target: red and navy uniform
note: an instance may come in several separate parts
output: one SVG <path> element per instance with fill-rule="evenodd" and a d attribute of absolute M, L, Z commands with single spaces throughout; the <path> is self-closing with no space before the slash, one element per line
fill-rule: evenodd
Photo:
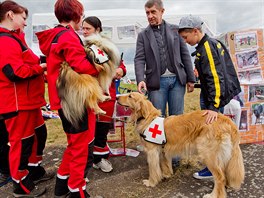
<path fill-rule="evenodd" d="M 72 126 L 64 116 L 60 104 L 60 98 L 59 98 L 56 86 L 56 81 L 59 75 L 60 68 L 63 61 L 67 61 L 72 68 L 77 72 L 83 74 L 98 75 L 98 72 L 94 66 L 87 60 L 85 52 L 80 39 L 71 26 L 64 27 L 62 26 L 58 26 L 52 29 L 43 31 L 36 34 L 39 40 L 40 49 L 47 58 L 47 76 L 49 97 L 52 110 L 58 110 L 58 111 L 62 121 L 63 128 L 66 134 L 68 143 L 66 150 L 65 150 L 61 164 L 58 170 L 55 189 L 55 195 L 65 194 L 69 187 L 71 193 L 80 192 L 81 195 L 84 189 L 85 191 L 86 185 L 84 178 L 85 176 L 85 170 L 87 166 L 88 162 L 89 143 L 93 141 L 95 128 L 95 113 L 91 110 L 89 108 L 84 116 L 83 121 L 79 123 L 79 128 L 77 129 Z"/>
<path fill-rule="evenodd" d="M 116 91 L 115 80 L 113 80 L 109 89 L 110 97 L 111 95 L 111 100 L 99 103 L 99 107 L 103 110 L 106 111 L 106 116 L 102 115 L 102 116 L 98 115 L 98 118 L 96 123 L 96 127 L 94 144 L 94 148 L 93 152 L 94 156 L 94 161 L 93 161 L 95 164 L 101 161 L 102 158 L 108 158 L 110 152 L 109 148 L 107 144 L 107 135 L 111 126 L 112 118 L 113 115 L 116 98 Z M 122 60 L 119 67 L 123 70 L 123 76 L 127 75 L 126 74 L 126 68 Z"/>
<path fill-rule="evenodd" d="M 5 119 L 6 128 L 9 134 L 8 138 L 10 143 L 9 160 L 10 172 L 13 180 L 21 186 L 25 192 L 31 192 L 32 187 L 23 186 L 23 179 L 25 179 L 28 174 L 28 169 L 29 158 L 32 154 L 32 148 L 35 136 L 35 128 L 38 127 L 40 122 L 44 123 L 42 116 L 40 118 L 40 107 L 46 104 L 44 97 L 44 88 L 43 69 L 39 64 L 39 58 L 27 46 L 24 39 L 24 34 L 18 31 L 11 31 L 0 27 L 0 33 L 4 33 L 12 36 L 0 36 L 0 44 L 1 42 L 0 52 L 0 113 Z"/>

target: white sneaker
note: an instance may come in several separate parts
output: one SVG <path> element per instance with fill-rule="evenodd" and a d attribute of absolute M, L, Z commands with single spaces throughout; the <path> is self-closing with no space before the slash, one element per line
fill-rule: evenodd
<path fill-rule="evenodd" d="M 101 171 L 108 173 L 106 172 L 111 172 L 113 169 L 112 164 L 106 159 L 102 158 L 100 162 L 96 164 L 93 164 L 93 168 L 97 169 L 101 169 Z"/>

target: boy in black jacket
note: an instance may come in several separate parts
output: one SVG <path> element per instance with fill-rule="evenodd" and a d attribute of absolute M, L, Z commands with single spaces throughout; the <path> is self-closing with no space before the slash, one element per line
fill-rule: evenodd
<path fill-rule="evenodd" d="M 206 122 L 208 125 L 217 120 L 218 113 L 225 105 L 229 103 L 232 98 L 240 93 L 241 91 L 240 85 L 235 68 L 233 64 L 229 53 L 225 46 L 219 41 L 215 39 L 211 38 L 206 34 L 202 32 L 202 20 L 197 16 L 189 15 L 181 18 L 179 25 L 179 32 L 187 44 L 193 46 L 197 44 L 196 51 L 191 55 L 195 57 L 195 68 L 197 69 L 201 85 L 201 93 L 200 100 L 201 109 L 206 110 L 204 115 L 207 115 Z M 194 174 L 193 176 L 198 179 L 210 178 L 213 176 L 206 167 L 205 169 Z"/>

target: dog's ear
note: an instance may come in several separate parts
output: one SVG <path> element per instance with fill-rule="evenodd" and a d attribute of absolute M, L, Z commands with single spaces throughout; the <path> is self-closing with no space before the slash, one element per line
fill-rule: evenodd
<path fill-rule="evenodd" d="M 148 117 L 151 111 L 151 105 L 148 103 L 150 103 L 146 98 L 142 98 L 140 101 L 141 106 L 140 111 L 141 109 L 141 113 L 144 118 Z"/>

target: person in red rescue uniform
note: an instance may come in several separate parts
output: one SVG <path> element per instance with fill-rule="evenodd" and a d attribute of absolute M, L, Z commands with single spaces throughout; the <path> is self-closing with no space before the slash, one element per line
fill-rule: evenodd
<path fill-rule="evenodd" d="M 78 198 L 91 197 L 86 190 L 85 171 L 88 163 L 89 153 L 88 145 L 94 138 L 95 123 L 96 117 L 94 111 L 88 108 L 83 120 L 79 124 L 78 129 L 73 127 L 65 117 L 61 108 L 60 100 L 56 86 L 56 81 L 59 75 L 61 65 L 65 60 L 72 67 L 75 72 L 82 74 L 88 74 L 93 76 L 97 76 L 98 72 L 92 63 L 87 60 L 83 44 L 76 31 L 80 30 L 84 11 L 83 5 L 77 0 L 57 0 L 54 7 L 55 15 L 59 22 L 59 25 L 51 29 L 36 33 L 42 53 L 47 56 L 47 74 L 48 88 L 51 110 L 58 110 L 62 123 L 63 128 L 66 134 L 68 143 L 63 155 L 62 161 L 58 169 L 55 187 L 55 197 L 63 197 Z"/>
<path fill-rule="evenodd" d="M 44 86 L 43 73 L 46 68 L 46 64 L 40 64 L 39 57 L 34 54 L 28 47 L 25 42 L 23 30 L 26 25 L 26 21 L 28 14 L 28 9 L 14 2 L 6 0 L 0 3 L 0 82 L 0 114 L 8 132 L 8 139 L 10 144 L 9 159 L 9 164 L 10 172 L 14 185 L 12 194 L 16 197 L 41 195 L 45 192 L 45 188 L 35 188 L 36 182 L 45 177 L 46 171 L 40 165 L 47 135 L 46 127 L 41 112 L 40 107 L 46 104 L 44 97 Z M 39 131 L 34 131 L 36 127 Z"/>
<path fill-rule="evenodd" d="M 106 115 L 98 115 L 96 123 L 95 136 L 93 152 L 93 167 L 100 170 L 104 172 L 109 172 L 113 170 L 111 162 L 107 160 L 110 154 L 110 150 L 107 144 L 107 135 L 110 129 L 113 115 L 116 98 L 116 92 L 115 79 L 119 80 L 126 75 L 126 68 L 122 60 L 121 61 L 119 66 L 116 70 L 116 74 L 113 80 L 109 89 L 110 97 L 111 95 L 111 100 L 99 103 L 99 107 L 105 111 L 106 111 Z M 89 16 L 84 19 L 82 23 L 83 37 L 87 37 L 93 34 L 99 34 L 102 30 L 102 24 L 99 18 L 93 16 Z"/>

